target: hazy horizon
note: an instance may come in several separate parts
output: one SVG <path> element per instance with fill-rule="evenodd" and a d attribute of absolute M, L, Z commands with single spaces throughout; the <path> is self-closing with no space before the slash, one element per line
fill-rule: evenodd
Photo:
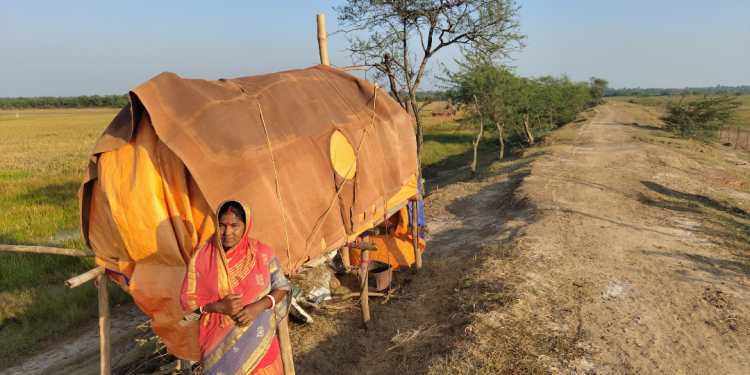
<path fill-rule="evenodd" d="M 66 96 L 123 94 L 164 71 L 170 71 L 186 78 L 218 79 L 261 74 L 308 67 L 318 63 L 315 14 L 326 13 L 328 33 L 338 28 L 334 7 L 344 1 L 292 2 L 287 4 L 231 2 L 217 4 L 169 2 L 134 2 L 125 7 L 119 4 L 82 1 L 72 4 L 43 1 L 16 2 L 0 0 L 0 97 Z M 590 0 L 574 0 L 563 3 L 551 1 L 520 2 L 521 33 L 528 35 L 528 47 L 512 55 L 517 74 L 530 77 L 567 74 L 575 81 L 584 81 L 593 76 L 608 79 L 611 88 L 676 88 L 750 85 L 750 23 L 746 19 L 750 11 L 750 2 L 726 1 L 709 4 L 697 1 L 666 0 L 657 3 L 637 0 L 626 3 L 603 3 Z M 452 69 L 458 49 L 440 51 L 431 61 L 432 74 L 425 79 L 424 91 L 437 89 L 434 76 L 440 74 L 439 62 Z M 344 51 L 348 43 L 343 34 L 330 35 L 328 42 L 331 63 L 336 66 L 351 65 L 351 60 Z"/>

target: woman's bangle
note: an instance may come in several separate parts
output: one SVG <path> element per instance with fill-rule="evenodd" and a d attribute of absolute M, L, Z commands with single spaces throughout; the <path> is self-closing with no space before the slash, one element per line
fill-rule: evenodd
<path fill-rule="evenodd" d="M 199 308 L 201 315 L 205 315 L 206 314 L 203 309 L 203 306 L 200 306 Z"/>
<path fill-rule="evenodd" d="M 271 301 L 272 303 L 272 307 L 271 305 L 270 309 L 274 309 L 276 303 L 275 298 L 270 294 L 268 294 L 263 297 L 268 297 Z"/>

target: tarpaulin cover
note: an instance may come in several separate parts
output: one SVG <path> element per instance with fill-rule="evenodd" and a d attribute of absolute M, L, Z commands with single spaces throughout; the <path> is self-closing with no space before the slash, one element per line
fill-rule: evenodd
<path fill-rule="evenodd" d="M 370 251 L 369 255 L 370 260 L 379 261 L 391 265 L 396 272 L 401 269 L 410 267 L 415 261 L 412 231 L 410 220 L 410 205 L 407 205 L 397 212 L 398 220 L 398 224 L 392 227 L 388 228 L 388 233 L 383 233 L 372 237 L 372 241 L 377 244 L 377 251 Z M 359 249 L 350 248 L 349 252 L 350 256 L 350 264 L 354 266 L 361 266 L 361 253 Z M 419 235 L 419 242 L 420 252 L 424 251 L 426 244 L 423 235 Z"/>
<path fill-rule="evenodd" d="M 333 68 L 321 65 L 306 69 L 227 80 L 210 81 L 181 78 L 171 73 L 161 74 L 130 92 L 130 104 L 119 113 L 97 143 L 79 192 L 83 236 L 97 256 L 97 263 L 116 273 L 110 276 L 130 292 L 141 309 L 153 319 L 152 327 L 176 356 L 188 359 L 199 358 L 196 325 L 181 327 L 177 324 L 184 314 L 178 300 L 188 258 L 215 231 L 213 212 L 224 199 L 235 198 L 247 203 L 255 220 L 249 235 L 271 246 L 287 273 L 324 252 L 336 249 L 382 219 L 387 209 L 399 205 L 417 193 L 417 169 L 415 135 L 409 116 L 386 92 L 376 90 L 375 85 Z"/>

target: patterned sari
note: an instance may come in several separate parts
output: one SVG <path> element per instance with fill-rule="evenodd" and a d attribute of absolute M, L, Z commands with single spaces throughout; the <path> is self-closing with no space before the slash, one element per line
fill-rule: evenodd
<path fill-rule="evenodd" d="M 274 310 L 263 310 L 248 327 L 237 327 L 229 316 L 217 313 L 202 315 L 200 321 L 200 348 L 203 374 L 282 374 L 281 359 L 275 332 L 277 325 L 287 314 L 291 287 L 281 269 L 279 262 L 269 247 L 248 236 L 252 221 L 249 209 L 242 203 L 246 218 L 246 226 L 243 238 L 234 248 L 224 251 L 217 231 L 192 257 L 182 288 L 181 303 L 185 311 L 193 311 L 209 303 L 219 301 L 229 294 L 241 294 L 244 306 L 258 301 L 273 290 L 281 289 L 287 291 L 287 298 L 277 302 Z M 218 207 L 224 207 L 225 202 Z"/>

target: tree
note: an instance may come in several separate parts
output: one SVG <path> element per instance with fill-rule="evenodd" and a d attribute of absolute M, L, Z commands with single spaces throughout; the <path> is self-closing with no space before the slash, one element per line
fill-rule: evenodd
<path fill-rule="evenodd" d="M 483 129 L 484 120 L 495 125 L 497 129 L 500 146 L 499 159 L 503 159 L 505 150 L 504 133 L 505 126 L 513 121 L 517 99 L 518 79 L 507 67 L 495 63 L 491 57 L 477 52 L 465 52 L 463 60 L 458 62 L 459 70 L 455 73 L 445 70 L 446 78 L 439 79 L 449 85 L 449 95 L 456 102 L 465 105 L 474 105 L 476 109 L 470 113 L 464 122 L 480 125 L 480 134 Z M 479 142 L 473 144 L 475 153 L 474 166 L 476 163 L 476 149 Z"/>
<path fill-rule="evenodd" d="M 600 100 L 604 95 L 604 91 L 608 85 L 608 81 L 600 78 L 594 77 L 589 77 L 589 86 L 591 95 L 593 98 L 596 105 L 600 104 Z"/>
<path fill-rule="evenodd" d="M 717 131 L 722 126 L 734 119 L 740 103 L 734 101 L 734 98 L 727 96 L 710 99 L 704 96 L 703 98 L 687 103 L 683 103 L 684 96 L 679 102 L 671 102 L 667 103 L 667 110 L 668 114 L 660 119 L 664 122 L 667 129 L 677 133 L 682 137 L 711 138 L 715 136 Z"/>
<path fill-rule="evenodd" d="M 391 91 L 403 108 L 411 107 L 416 121 L 417 155 L 420 172 L 423 152 L 423 124 L 418 104 L 408 98 L 415 98 L 430 60 L 438 51 L 452 45 L 468 46 L 481 53 L 495 57 L 507 57 L 509 53 L 523 48 L 525 36 L 519 33 L 520 25 L 517 14 L 519 7 L 513 0 L 348 0 L 345 4 L 334 8 L 339 13 L 338 19 L 343 28 L 337 31 L 350 34 L 348 50 L 356 64 L 372 67 L 389 81 Z M 367 39 L 356 34 L 362 31 L 370 33 Z"/>

